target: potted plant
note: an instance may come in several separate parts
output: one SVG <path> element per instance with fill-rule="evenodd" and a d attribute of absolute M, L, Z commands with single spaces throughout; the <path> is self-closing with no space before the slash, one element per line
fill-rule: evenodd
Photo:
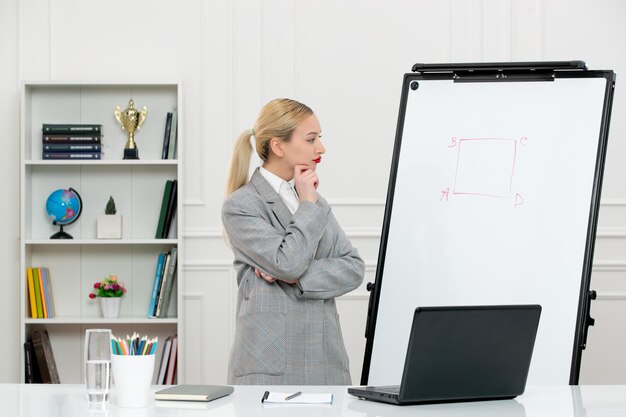
<path fill-rule="evenodd" d="M 90 299 L 100 298 L 100 304 L 102 316 L 106 318 L 115 318 L 119 316 L 122 297 L 126 294 L 127 290 L 125 287 L 124 283 L 119 281 L 116 275 L 111 275 L 98 282 L 94 283 L 92 292 L 88 295 Z"/>
<path fill-rule="evenodd" d="M 122 239 L 122 215 L 118 215 L 114 200 L 111 195 L 105 207 L 105 215 L 98 215 L 97 220 L 97 239 Z"/>

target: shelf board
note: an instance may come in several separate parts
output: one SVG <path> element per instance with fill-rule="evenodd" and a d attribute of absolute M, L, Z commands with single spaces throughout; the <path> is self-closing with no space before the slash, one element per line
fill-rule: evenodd
<path fill-rule="evenodd" d="M 131 87 L 135 86 L 146 87 L 178 87 L 181 82 L 180 80 L 165 79 L 153 79 L 147 80 L 144 78 L 140 79 L 130 79 L 124 82 L 105 80 L 107 79 L 95 80 L 65 80 L 61 81 L 55 80 L 29 80 L 23 81 L 23 85 L 26 90 L 37 88 L 49 88 L 53 87 L 57 88 L 78 87 L 92 88 L 95 87 L 106 87 L 110 88 L 119 87 Z"/>
<path fill-rule="evenodd" d="M 105 245 L 178 245 L 178 239 L 24 239 L 24 245 Z"/>
<path fill-rule="evenodd" d="M 169 159 L 167 160 L 28 160 L 24 161 L 26 166 L 105 166 L 148 166 L 155 165 L 176 166 L 179 160 Z"/>
<path fill-rule="evenodd" d="M 64 317 L 58 317 L 50 319 L 37 319 L 29 318 L 24 320 L 24 324 L 43 324 L 47 325 L 58 324 L 103 324 L 105 323 L 116 324 L 174 324 L 178 323 L 178 317 L 152 319 L 144 316 L 140 317 L 132 316 L 122 316 L 118 318 L 85 317 L 75 316 L 66 316 Z"/>

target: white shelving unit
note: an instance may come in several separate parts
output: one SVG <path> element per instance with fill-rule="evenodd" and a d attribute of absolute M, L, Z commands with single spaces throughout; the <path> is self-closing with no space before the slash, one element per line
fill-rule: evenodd
<path fill-rule="evenodd" d="M 110 328 L 116 336 L 137 333 L 159 337 L 156 361 L 157 370 L 160 363 L 165 337 L 178 334 L 177 380 L 184 381 L 182 349 L 183 345 L 181 289 L 183 280 L 182 220 L 182 193 L 184 189 L 181 166 L 184 135 L 182 120 L 182 91 L 179 83 L 79 83 L 29 82 L 22 84 L 21 101 L 21 278 L 21 346 L 34 330 L 48 330 L 61 383 L 83 383 L 83 346 L 85 330 L 89 328 Z M 103 158 L 96 161 L 57 160 L 42 160 L 42 128 L 43 123 L 95 123 L 103 125 Z M 177 246 L 179 265 L 167 317 L 160 319 L 147 318 L 158 254 Z M 80 193 L 84 208 L 78 221 L 63 228 L 75 239 L 67 240 L 53 240 L 49 237 L 58 230 L 46 213 L 45 202 L 51 191 L 71 187 Z M 51 319 L 31 319 L 25 270 L 30 267 L 49 267 L 56 316 Z M 120 318 L 102 319 L 98 302 L 88 297 L 94 283 L 109 275 L 116 275 L 126 284 L 128 291 L 122 302 Z M 139 111 L 145 105 L 148 109 L 147 120 L 135 134 L 140 160 L 122 160 L 127 136 L 114 117 L 115 106 L 126 108 L 131 97 Z M 177 211 L 167 239 L 155 239 L 165 183 L 168 179 L 178 179 Z M 118 213 L 123 216 L 123 238 L 114 240 L 96 239 L 96 217 L 103 213 L 109 196 L 114 197 Z M 175 107 L 178 111 L 178 133 L 177 160 L 161 160 L 166 113 Z M 22 368 L 25 360 L 22 347 Z"/>

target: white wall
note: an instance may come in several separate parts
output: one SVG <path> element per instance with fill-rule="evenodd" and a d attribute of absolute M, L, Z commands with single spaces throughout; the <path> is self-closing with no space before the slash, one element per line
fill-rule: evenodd
<path fill-rule="evenodd" d="M 274 97 L 285 96 L 303 100 L 319 114 L 328 152 L 320 168 L 321 192 L 332 203 L 335 213 L 366 261 L 366 281 L 373 281 L 403 74 L 416 62 L 515 61 L 584 59 L 592 69 L 613 69 L 619 74 L 626 73 L 626 32 L 622 20 L 626 13 L 626 3 L 620 0 L 450 0 L 446 1 L 320 0 L 313 2 L 301 0 L 163 0 L 159 1 L 1 0 L 0 7 L 0 121 L 4 151 L 0 156 L 6 201 L 19 201 L 18 166 L 18 89 L 20 80 L 180 80 L 184 83 L 185 129 L 185 260 L 184 304 L 186 321 L 185 375 L 188 383 L 225 383 L 227 358 L 234 330 L 235 285 L 230 253 L 222 239 L 219 215 L 232 139 L 241 131 L 250 128 L 262 104 Z M 584 355 L 580 383 L 626 383 L 626 232 L 626 165 L 621 162 L 626 153 L 623 91 L 618 77 L 592 285 L 600 293 L 592 312 L 598 324 L 590 330 L 588 351 Z M 5 267 L 0 303 L 3 333 L 18 339 L 19 267 L 17 222 L 5 221 L 0 241 Z M 363 350 L 367 292 L 361 288 L 338 301 L 354 382 L 359 382 Z M 18 344 L 2 343 L 0 347 L 0 382 L 17 382 L 21 368 Z M 15 205 L 0 205 L 2 219 L 15 215 Z"/>

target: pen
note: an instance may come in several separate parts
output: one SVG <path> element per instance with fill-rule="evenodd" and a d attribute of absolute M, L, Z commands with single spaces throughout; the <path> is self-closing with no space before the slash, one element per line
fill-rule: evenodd
<path fill-rule="evenodd" d="M 285 396 L 285 401 L 287 401 L 297 397 L 303 393 L 300 391 L 297 392 L 286 397 Z"/>

